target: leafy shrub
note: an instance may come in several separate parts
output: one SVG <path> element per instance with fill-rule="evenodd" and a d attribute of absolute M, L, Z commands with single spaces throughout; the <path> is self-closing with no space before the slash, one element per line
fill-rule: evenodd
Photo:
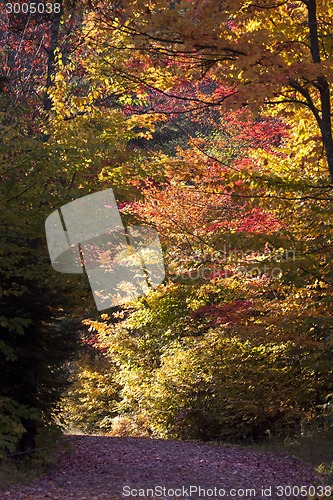
<path fill-rule="evenodd" d="M 86 432 L 109 432 L 112 427 L 112 418 L 117 415 L 116 406 L 118 398 L 119 387 L 115 379 L 117 369 L 115 365 L 111 362 L 100 352 L 94 349 L 87 348 L 77 361 L 74 368 L 71 378 L 71 384 L 62 402 L 62 416 L 63 422 L 66 427 L 80 430 Z"/>
<path fill-rule="evenodd" d="M 7 397 L 0 397 L 0 459 L 3 458 L 6 453 L 13 453 L 16 451 L 17 445 L 20 441 L 26 430 L 22 422 L 23 421 L 28 419 L 38 421 L 38 414 L 36 410 L 25 405 L 20 404 L 13 400 Z"/>
<path fill-rule="evenodd" d="M 110 364 L 108 374 L 101 377 L 99 393 L 107 395 L 103 401 L 96 397 L 95 376 L 89 377 L 95 370 L 91 361 L 86 382 L 82 385 L 84 376 L 82 371 L 80 385 L 74 386 L 72 409 L 73 413 L 86 414 L 91 429 L 106 429 L 114 435 L 152 435 L 159 437 L 194 439 L 254 440 L 269 436 L 283 437 L 295 435 L 316 419 L 327 414 L 327 397 L 332 391 L 332 349 L 325 339 L 324 325 L 329 321 L 329 309 L 310 300 L 316 293 L 297 289 L 270 290 L 270 284 L 254 282 L 250 284 L 224 280 L 222 288 L 219 282 L 197 286 L 172 284 L 161 288 L 135 303 L 126 313 L 102 316 L 102 321 L 86 321 L 93 333 L 94 345 L 104 352 L 104 362 Z M 117 395 L 107 393 L 117 384 Z"/>
<path fill-rule="evenodd" d="M 121 415 L 117 416 L 112 419 L 112 429 L 110 433 L 111 436 L 116 436 L 123 437 L 127 436 L 136 437 L 149 437 L 151 434 L 149 423 L 143 415 L 131 414 L 126 415 Z"/>
<path fill-rule="evenodd" d="M 316 374 L 307 365 L 308 351 L 290 342 L 279 344 L 269 343 L 257 346 L 248 341 L 242 341 L 236 337 L 229 338 L 224 336 L 223 332 L 215 329 L 208 332 L 204 338 L 176 345 L 163 356 L 161 367 L 156 370 L 149 386 L 143 391 L 141 405 L 148 414 L 152 430 L 157 434 L 164 437 L 202 439 L 226 439 L 237 440 L 262 438 L 266 435 L 285 436 L 296 432 L 302 420 L 315 411 L 313 393 L 320 397 L 320 392 L 324 392 L 322 382 L 316 378 Z"/>

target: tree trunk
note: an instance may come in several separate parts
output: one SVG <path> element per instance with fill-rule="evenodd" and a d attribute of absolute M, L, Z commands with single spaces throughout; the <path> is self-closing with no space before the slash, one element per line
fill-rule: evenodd
<path fill-rule="evenodd" d="M 63 11 L 63 4 L 62 0 L 57 3 L 60 3 L 60 13 L 54 13 L 51 25 L 50 40 L 50 45 L 48 51 L 47 71 L 46 86 L 46 90 L 44 96 L 44 111 L 50 111 L 52 106 L 52 101 L 48 93 L 48 89 L 52 86 L 52 77 L 54 73 L 55 69 L 55 51 L 58 46 L 59 32 L 60 24 Z"/>
<path fill-rule="evenodd" d="M 333 184 L 333 142 L 332 131 L 331 112 L 330 89 L 327 79 L 323 76 L 318 76 L 317 81 L 314 85 L 320 91 L 321 117 L 320 121 L 317 120 L 319 124 L 329 170 L 331 181 Z M 318 64 L 321 62 L 319 38 L 318 33 L 317 6 L 317 0 L 308 0 L 307 4 L 308 12 L 309 37 L 310 41 L 310 48 L 313 62 Z"/>

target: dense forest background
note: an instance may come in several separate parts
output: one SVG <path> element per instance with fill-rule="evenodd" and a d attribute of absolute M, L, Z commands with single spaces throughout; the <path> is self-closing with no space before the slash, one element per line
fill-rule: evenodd
<path fill-rule="evenodd" d="M 332 8 L 326 0 L 288 1 L 154 1 L 88 1 L 62 0 L 34 13 L 32 2 L 2 5 L 0 17 L 0 153 L 1 157 L 0 266 L 0 457 L 29 451 L 55 439 L 61 427 L 117 435 L 246 442 L 268 438 L 280 438 L 333 428 L 332 221 L 333 142 L 331 125 L 333 77 Z M 77 198 L 112 187 L 125 225 L 147 225 L 156 228 L 162 244 L 166 275 L 163 284 L 132 303 L 97 313 L 86 275 L 58 274 L 51 266 L 45 235 L 45 220 L 54 210 Z M 27 13 L 13 6 L 30 4 Z"/>

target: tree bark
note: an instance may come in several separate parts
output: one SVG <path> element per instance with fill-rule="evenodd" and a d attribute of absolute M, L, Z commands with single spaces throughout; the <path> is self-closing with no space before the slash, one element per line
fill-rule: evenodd
<path fill-rule="evenodd" d="M 58 46 L 59 32 L 60 25 L 61 19 L 63 12 L 63 1 L 61 0 L 57 3 L 60 3 L 60 13 L 53 13 L 53 18 L 51 24 L 50 41 L 50 45 L 48 51 L 47 71 L 46 86 L 46 90 L 44 94 L 44 111 L 50 111 L 52 107 L 52 101 L 48 93 L 48 89 L 52 86 L 52 77 L 54 73 L 55 69 L 55 51 Z"/>
<path fill-rule="evenodd" d="M 330 87 L 328 81 L 324 76 L 318 76 L 314 86 L 318 89 L 320 96 L 321 117 L 319 121 L 317 120 L 320 127 L 321 135 L 329 170 L 331 181 L 333 184 L 333 140 L 332 131 Z M 308 0 L 307 4 L 310 46 L 311 53 L 313 62 L 317 64 L 321 62 L 319 38 L 318 33 L 317 6 L 317 0 Z"/>

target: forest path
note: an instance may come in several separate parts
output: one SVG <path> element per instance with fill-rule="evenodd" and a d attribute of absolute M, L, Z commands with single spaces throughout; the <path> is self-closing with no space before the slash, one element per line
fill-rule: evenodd
<path fill-rule="evenodd" d="M 143 438 L 93 436 L 83 435 L 70 435 L 65 438 L 70 444 L 72 449 L 70 453 L 63 450 L 60 453 L 59 466 L 54 470 L 24 486 L 17 485 L 1 493 L 1 499 L 22 500 L 61 499 L 93 500 L 102 499 L 148 498 L 171 499 L 178 498 L 195 500 L 205 498 L 213 499 L 224 498 L 242 499 L 247 498 L 284 499 L 305 498 L 291 495 L 288 489 L 284 492 L 277 487 L 310 485 L 317 484 L 317 479 L 310 466 L 295 459 L 269 452 L 265 452 L 219 444 L 173 441 Z M 145 490 L 161 487 L 152 493 Z M 262 487 L 266 488 L 265 494 L 262 493 Z M 267 488 L 272 487 L 271 495 Z"/>

